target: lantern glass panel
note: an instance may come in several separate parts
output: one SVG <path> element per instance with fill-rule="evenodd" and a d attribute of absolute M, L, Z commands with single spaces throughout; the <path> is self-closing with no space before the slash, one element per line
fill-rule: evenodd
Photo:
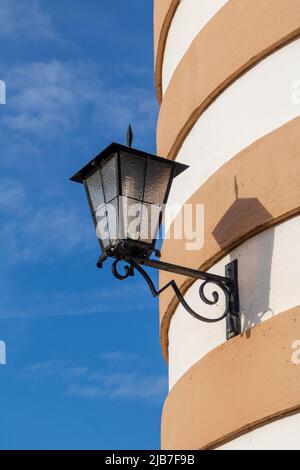
<path fill-rule="evenodd" d="M 142 201 L 143 197 L 144 189 L 145 176 L 147 164 L 147 159 L 131 154 L 121 153 L 120 159 L 122 188 L 122 195 L 128 197 L 136 199 Z"/>
<path fill-rule="evenodd" d="M 108 226 L 110 241 L 112 246 L 116 244 L 119 238 L 119 198 L 117 197 L 111 201 L 110 202 L 107 206 L 107 212 Z"/>
<path fill-rule="evenodd" d="M 150 157 L 148 161 L 145 184 L 144 197 L 144 201 L 155 204 L 160 205 L 164 203 L 171 175 L 172 169 L 171 165 L 156 161 Z"/>
<path fill-rule="evenodd" d="M 109 233 L 107 212 L 106 205 L 101 205 L 98 209 L 95 214 L 96 228 L 96 232 L 97 236 L 101 241 L 103 245 L 104 248 L 107 248 L 110 244 L 110 238 Z"/>
<path fill-rule="evenodd" d="M 121 225 L 120 230 L 120 238 L 124 239 L 139 240 L 140 238 L 141 215 L 142 213 L 142 202 L 126 197 L 120 197 L 120 202 L 121 208 L 120 215 L 120 221 Z"/>
<path fill-rule="evenodd" d="M 96 212 L 104 203 L 104 198 L 103 189 L 100 172 L 98 168 L 97 170 L 86 178 L 86 183 L 90 198 L 92 206 L 93 211 Z"/>
<path fill-rule="evenodd" d="M 107 203 L 113 200 L 118 194 L 118 184 L 117 161 L 117 155 L 113 154 L 109 159 L 103 161 L 101 167 L 101 174 L 104 192 L 105 202 Z"/>
<path fill-rule="evenodd" d="M 156 237 L 159 228 L 160 216 L 162 211 L 162 207 L 154 204 L 150 204 L 143 202 L 142 213 L 140 228 L 140 241 L 151 244 Z"/>

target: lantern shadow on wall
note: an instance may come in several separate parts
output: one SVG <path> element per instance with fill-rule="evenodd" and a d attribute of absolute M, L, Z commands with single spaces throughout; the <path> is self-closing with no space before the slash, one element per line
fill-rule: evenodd
<path fill-rule="evenodd" d="M 235 176 L 234 181 L 236 199 L 216 226 L 212 233 L 220 248 L 228 251 L 229 246 L 231 251 L 236 248 L 234 257 L 238 251 L 239 265 L 240 291 L 241 314 L 243 326 L 242 327 L 243 331 L 250 331 L 251 327 L 263 321 L 265 316 L 274 315 L 270 307 L 270 287 L 272 263 L 274 243 L 274 228 L 270 228 L 264 232 L 264 237 L 259 243 L 253 238 L 248 242 L 246 247 L 238 248 L 244 240 L 249 239 L 259 232 L 260 227 L 265 228 L 267 224 L 273 220 L 272 215 L 257 198 L 243 198 L 239 197 L 239 190 L 237 180 Z"/>

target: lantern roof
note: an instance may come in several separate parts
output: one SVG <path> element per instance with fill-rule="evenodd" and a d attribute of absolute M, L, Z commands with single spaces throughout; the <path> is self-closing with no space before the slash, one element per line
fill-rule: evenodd
<path fill-rule="evenodd" d="M 165 164 L 167 164 L 175 168 L 174 178 L 190 167 L 186 165 L 161 157 L 130 147 L 116 143 L 112 143 L 107 147 L 95 157 L 86 165 L 82 168 L 73 176 L 69 180 L 80 183 L 83 183 L 84 179 L 104 160 L 109 157 L 113 154 L 117 152 L 122 152 L 136 156 L 144 158 L 150 158 Z"/>

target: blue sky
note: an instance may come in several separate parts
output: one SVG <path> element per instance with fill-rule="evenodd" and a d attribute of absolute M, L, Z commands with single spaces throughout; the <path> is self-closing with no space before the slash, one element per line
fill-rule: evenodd
<path fill-rule="evenodd" d="M 98 246 L 82 188 L 67 180 L 75 171 L 111 141 L 123 141 L 129 122 L 134 126 L 135 146 L 155 152 L 155 128 L 158 109 L 153 86 L 153 54 L 152 1 L 148 0 L 22 0 L 0 0 L 0 36 L 1 48 L 0 79 L 7 83 L 7 104 L 0 106 L 0 220 L 1 279 L 0 286 L 0 339 L 7 343 L 7 366 L 0 366 L 0 449 L 159 449 L 161 408 L 167 391 L 167 369 L 161 355 L 158 325 L 158 307 L 143 281 L 137 277 L 123 283 L 112 278 L 109 264 L 101 271 L 96 269 Z"/>

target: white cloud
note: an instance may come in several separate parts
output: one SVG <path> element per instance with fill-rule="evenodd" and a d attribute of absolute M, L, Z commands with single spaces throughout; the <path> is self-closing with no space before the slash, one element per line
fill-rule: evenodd
<path fill-rule="evenodd" d="M 103 136 L 109 140 L 120 134 L 125 135 L 126 130 L 129 123 L 133 125 L 136 134 L 142 140 L 151 134 L 155 125 L 157 106 L 153 93 L 147 88 L 134 88 L 123 85 L 114 86 L 107 78 L 106 74 L 99 65 L 89 61 L 65 62 L 54 60 L 49 62 L 32 63 L 16 67 L 4 74 L 9 90 L 8 103 L 1 115 L 0 124 L 15 138 L 10 140 L 8 134 L 3 141 L 6 145 L 16 141 L 15 136 L 22 139 L 40 141 L 52 139 L 64 141 L 69 141 L 77 132 L 83 128 Z M 126 82 L 126 72 L 124 72 L 124 82 Z"/>
<path fill-rule="evenodd" d="M 17 182 L 11 179 L 5 179 L 1 178 L 0 181 L 0 212 L 11 213 L 15 214 L 23 207 L 26 200 L 26 192 L 24 187 Z"/>
<path fill-rule="evenodd" d="M 38 0 L 1 0 L 0 5 L 0 22 L 1 26 L 0 31 L 0 37 L 7 37 L 21 39 L 38 39 L 57 40 L 58 37 L 53 28 L 51 19 L 41 8 Z"/>
<path fill-rule="evenodd" d="M 101 358 L 109 362 L 125 362 L 135 360 L 137 359 L 136 355 L 122 352 L 120 351 L 113 351 L 111 352 L 105 352 L 101 354 Z"/>
<path fill-rule="evenodd" d="M 11 263 L 29 261 L 39 261 L 43 259 L 51 259 L 58 255 L 68 256 L 77 250 L 86 251 L 93 246 L 91 240 L 93 235 L 92 222 L 85 224 L 83 215 L 71 210 L 62 204 L 44 207 L 39 198 L 35 201 L 28 195 L 24 186 L 16 181 L 9 179 L 0 179 L 0 213 L 5 220 L 0 226 L 0 240 L 2 248 L 5 252 L 5 260 Z"/>
<path fill-rule="evenodd" d="M 27 367 L 22 375 L 28 379 L 54 379 L 59 377 L 68 380 L 75 380 L 88 374 L 89 370 L 88 366 L 74 366 L 65 360 L 54 359 L 46 361 L 40 362 Z"/>
<path fill-rule="evenodd" d="M 93 82 L 92 71 L 88 64 L 82 64 L 74 65 L 56 61 L 33 63 L 15 67 L 10 71 L 6 80 L 11 90 L 8 112 L 3 113 L 2 124 L 13 132 L 19 131 L 28 133 L 40 139 L 52 137 L 58 134 L 62 135 L 69 131 L 74 130 L 80 126 L 80 113 L 82 108 L 95 100 L 96 87 Z"/>
<path fill-rule="evenodd" d="M 1 307 L 0 318 L 41 318 L 59 316 L 73 316 L 92 315 L 120 313 L 120 305 L 122 302 L 122 314 L 130 314 L 134 308 L 134 312 L 145 312 L 149 307 L 149 293 L 146 286 L 142 281 L 138 282 L 123 284 L 117 284 L 118 287 L 113 290 L 106 288 L 90 289 L 86 291 L 68 292 L 58 291 L 54 293 L 35 290 L 31 290 L 28 294 L 22 294 L 22 302 L 21 306 L 15 306 L 12 298 L 2 294 L 1 299 Z M 115 364 L 121 360 L 118 354 L 110 353 L 104 353 L 100 358 L 111 364 Z M 122 361 L 129 361 L 135 359 L 130 355 L 122 355 Z M 150 308 L 155 309 L 155 302 Z"/>
<path fill-rule="evenodd" d="M 85 146 L 93 133 L 100 137 L 105 135 L 107 141 L 117 139 L 118 134 L 125 135 L 128 123 L 133 125 L 135 133 L 144 144 L 154 127 L 155 119 L 155 102 L 147 89 L 116 88 L 105 79 L 101 67 L 91 62 L 83 61 L 75 63 L 55 61 L 41 62 L 12 67 L 6 79 L 10 89 L 8 103 L 0 117 L 1 134 L 0 139 L 2 161 L 9 165 L 23 167 L 25 154 L 27 168 L 32 164 L 36 167 L 37 157 L 44 157 L 45 147 L 52 152 L 51 159 L 59 158 L 65 145 L 72 147 L 75 143 L 79 154 L 77 137 L 86 135 Z M 7 260 L 14 262 L 43 260 L 58 255 L 68 255 L 77 250 L 81 252 L 94 248 L 94 233 L 88 213 L 81 213 L 68 206 L 66 196 L 62 194 L 61 203 L 57 205 L 47 199 L 44 206 L 41 199 L 35 194 L 28 195 L 29 186 L 25 188 L 16 181 L 1 179 L 0 184 L 0 211 L 5 218 L 5 222 L 0 228 L 0 241 L 6 250 Z M 73 155 L 69 150 L 68 155 Z"/>
<path fill-rule="evenodd" d="M 98 377 L 98 384 L 73 384 L 68 388 L 67 393 L 73 396 L 84 398 L 104 398 L 112 400 L 119 399 L 140 400 L 155 403 L 161 401 L 167 392 L 167 379 L 165 375 L 155 376 L 140 375 L 135 373 L 115 373 L 111 374 L 103 374 Z"/>
<path fill-rule="evenodd" d="M 135 89 L 127 88 L 115 90 L 109 90 L 100 98 L 95 107 L 94 119 L 94 126 L 100 123 L 107 132 L 119 134 L 126 131 L 129 123 L 131 123 L 133 127 L 135 135 L 144 137 L 152 128 L 155 121 L 156 109 L 156 104 L 152 95 L 148 90 L 139 88 Z"/>
<path fill-rule="evenodd" d="M 35 202 L 29 197 L 24 187 L 16 181 L 8 179 L 0 179 L 0 217 L 4 221 L 0 226 L 0 247 L 2 262 L 2 269 L 10 269 L 26 263 L 55 263 L 59 257 L 60 261 L 68 257 L 88 254 L 95 251 L 95 270 L 97 257 L 97 243 L 90 217 L 86 213 L 86 219 L 80 214 L 63 206 L 59 207 L 53 203 L 47 207 L 43 207 L 42 199 L 37 198 Z M 54 292 L 31 289 L 28 293 L 23 293 L 21 305 L 15 304 L 13 296 L 7 292 L 1 294 L 1 307 L 0 318 L 32 318 L 39 317 L 94 315 L 104 313 L 120 312 L 120 301 L 122 305 L 122 312 L 132 312 L 134 299 L 134 311 L 144 311 L 150 307 L 148 302 L 150 294 L 148 287 L 141 279 L 134 282 L 118 283 L 112 295 L 110 289 L 105 288 L 89 289 L 83 292 L 58 290 Z M 122 355 L 118 352 L 104 353 L 102 360 L 113 362 L 118 361 Z M 154 301 L 151 307 L 155 308 Z M 127 360 L 132 359 L 128 355 Z"/>
<path fill-rule="evenodd" d="M 63 372 L 68 365 L 67 361 L 63 360 L 47 360 L 49 361 L 40 362 L 32 365 L 26 368 L 23 374 L 25 378 L 35 378 L 33 377 L 46 378 L 55 377 L 59 374 Z"/>

